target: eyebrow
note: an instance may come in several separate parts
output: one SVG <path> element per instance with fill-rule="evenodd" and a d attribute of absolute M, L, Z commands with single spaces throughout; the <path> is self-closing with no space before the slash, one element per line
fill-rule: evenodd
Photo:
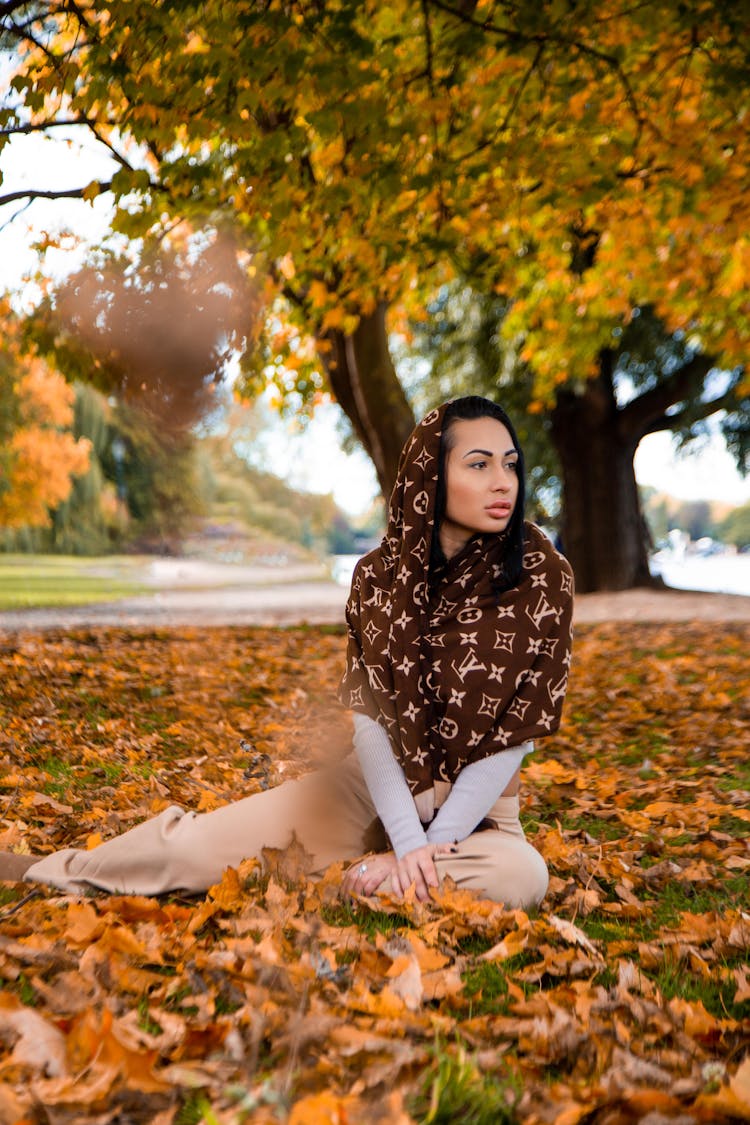
<path fill-rule="evenodd" d="M 478 453 L 488 457 L 493 457 L 494 455 L 491 451 L 477 448 L 469 451 L 463 455 L 462 460 L 473 454 Z M 504 452 L 503 456 L 506 457 L 517 453 L 517 451 L 514 447 Z"/>

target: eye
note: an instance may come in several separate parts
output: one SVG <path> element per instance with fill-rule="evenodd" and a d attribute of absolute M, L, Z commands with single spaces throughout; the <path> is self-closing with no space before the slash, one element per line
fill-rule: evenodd
<path fill-rule="evenodd" d="M 485 468 L 487 464 L 486 460 L 480 460 L 469 463 L 469 467 L 472 469 L 481 469 Z"/>
<path fill-rule="evenodd" d="M 511 471 L 516 472 L 518 469 L 518 464 L 517 460 L 512 462 L 506 462 L 505 468 Z"/>

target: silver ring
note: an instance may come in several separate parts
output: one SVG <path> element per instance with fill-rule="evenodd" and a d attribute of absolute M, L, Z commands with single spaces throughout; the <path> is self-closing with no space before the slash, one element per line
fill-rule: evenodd
<path fill-rule="evenodd" d="M 358 873 L 363 876 L 366 872 L 368 868 L 366 863 L 361 863 L 358 868 Z"/>

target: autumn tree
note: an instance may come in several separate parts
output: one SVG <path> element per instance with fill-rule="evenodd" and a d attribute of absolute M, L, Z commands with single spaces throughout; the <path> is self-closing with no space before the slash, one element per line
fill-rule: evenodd
<path fill-rule="evenodd" d="M 0 347 L 0 415 L 7 430 L 0 465 L 0 528 L 47 527 L 51 519 L 50 511 L 67 498 L 72 488 L 72 478 L 85 473 L 88 467 L 90 444 L 86 439 L 74 437 L 72 433 L 74 391 L 60 374 L 50 368 L 38 356 L 25 354 L 19 346 L 18 334 L 10 313 L 6 310 L 4 338 Z"/>
<path fill-rule="evenodd" d="M 110 180 L 61 193 L 41 185 L 39 194 L 89 197 L 110 190 L 121 204 L 116 226 L 128 235 L 163 235 L 177 220 L 218 229 L 230 222 L 264 285 L 266 331 L 245 354 L 245 388 L 251 394 L 270 378 L 284 394 L 311 400 L 327 382 L 371 456 L 386 492 L 413 415 L 394 367 L 388 333 L 456 273 L 513 302 L 501 328 L 534 376 L 531 410 L 548 411 L 563 470 L 565 540 L 581 589 L 626 587 L 647 576 L 632 458 L 641 437 L 687 412 L 742 407 L 737 386 L 750 326 L 746 281 L 749 259 L 747 127 L 734 94 L 748 65 L 748 31 L 731 4 L 710 0 L 632 8 L 617 1 L 513 6 L 482 0 L 462 5 L 436 0 L 308 5 L 296 3 L 185 4 L 177 21 L 170 5 L 137 2 L 76 5 L 15 1 L 1 6 L 3 38 L 19 56 L 12 103 L 2 113 L 4 136 L 65 126 L 85 130 L 108 148 L 117 167 Z M 628 404 L 617 401 L 613 352 L 636 310 L 649 309 L 670 339 L 682 332 L 687 346 L 682 368 L 655 368 Z M 733 384 L 712 397 L 706 377 L 716 367 L 737 372 Z M 747 415 L 738 408 L 737 448 L 743 447 Z"/>
<path fill-rule="evenodd" d="M 85 472 L 72 478 L 69 494 L 50 510 L 50 518 L 43 526 L 3 528 L 2 543 L 4 549 L 20 552 L 57 553 L 72 555 L 94 555 L 106 552 L 112 546 L 117 519 L 117 504 L 114 486 L 107 480 L 102 468 L 102 460 L 109 442 L 108 405 L 101 395 L 88 385 L 76 384 L 71 429 L 74 439 L 85 438 L 89 446 L 88 466 Z"/>

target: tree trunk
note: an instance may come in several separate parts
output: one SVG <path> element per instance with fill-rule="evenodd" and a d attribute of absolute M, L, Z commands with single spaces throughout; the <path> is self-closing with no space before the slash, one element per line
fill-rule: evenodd
<path fill-rule="evenodd" d="M 578 592 L 611 591 L 653 584 L 648 565 L 645 522 L 641 512 L 633 462 L 638 440 L 625 432 L 614 394 L 610 354 L 602 354 L 600 376 L 587 382 L 583 394 L 564 389 L 558 392 L 552 415 L 552 438 L 562 466 L 563 488 L 562 547 L 573 568 Z"/>
<path fill-rule="evenodd" d="M 337 401 L 348 417 L 354 430 L 374 464 L 381 490 L 387 501 L 395 482 L 400 453 L 415 423 L 413 413 L 397 376 L 390 353 L 386 325 L 386 305 L 382 302 L 370 316 L 362 316 L 355 332 L 348 337 L 338 330 L 329 331 L 322 339 L 321 353 L 331 388 Z"/>

